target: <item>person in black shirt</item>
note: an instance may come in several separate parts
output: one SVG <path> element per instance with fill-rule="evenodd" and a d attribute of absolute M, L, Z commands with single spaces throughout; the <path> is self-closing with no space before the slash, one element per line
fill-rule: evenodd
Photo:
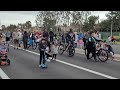
<path fill-rule="evenodd" d="M 54 35 L 53 31 L 51 31 L 49 32 L 50 38 L 50 42 L 53 42 L 53 39 Z"/>
<path fill-rule="evenodd" d="M 47 30 L 48 29 L 44 29 L 43 33 L 43 37 L 48 39 L 49 38 L 49 34 Z"/>
<path fill-rule="evenodd" d="M 86 44 L 87 54 L 87 59 L 90 59 L 89 54 L 92 53 L 92 57 L 94 57 L 94 60 L 97 61 L 96 58 L 96 42 L 94 38 L 94 32 L 90 32 L 90 37 L 88 39 L 87 46 Z"/>
<path fill-rule="evenodd" d="M 46 67 L 45 62 L 45 51 L 47 46 L 47 42 L 45 38 L 41 39 L 41 41 L 39 42 L 39 46 L 40 58 L 39 67 Z"/>
<path fill-rule="evenodd" d="M 29 48 L 27 47 L 28 41 L 28 34 L 26 30 L 23 35 L 23 39 L 24 49 L 25 49 Z"/>

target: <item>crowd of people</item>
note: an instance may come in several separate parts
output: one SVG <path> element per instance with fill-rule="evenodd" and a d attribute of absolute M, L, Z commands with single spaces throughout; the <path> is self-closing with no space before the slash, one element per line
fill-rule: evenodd
<path fill-rule="evenodd" d="M 56 59 L 58 52 L 58 38 L 62 40 L 63 43 L 64 41 L 64 45 L 68 44 L 72 44 L 74 48 L 87 49 L 87 59 L 89 59 L 89 54 L 92 53 L 92 55 L 96 61 L 96 52 L 97 42 L 99 42 L 101 40 L 101 46 L 100 47 L 107 49 L 112 55 L 113 58 L 114 52 L 111 46 L 111 45 L 106 44 L 106 43 L 107 42 L 103 41 L 101 39 L 101 35 L 98 31 L 84 32 L 80 32 L 79 34 L 71 29 L 69 30 L 71 31 L 65 32 L 64 31 L 59 35 L 57 36 L 53 31 L 49 31 L 45 28 L 44 30 L 40 31 L 36 31 L 30 32 L 20 29 L 16 30 L 13 32 L 8 31 L 5 33 L 1 32 L 0 35 L 0 45 L 3 41 L 7 43 L 8 43 L 8 47 L 11 40 L 12 41 L 14 45 L 14 49 L 19 49 L 19 47 L 26 49 L 28 49 L 28 43 L 30 47 L 33 47 L 33 43 L 34 43 L 39 46 L 40 58 L 39 67 L 47 67 L 45 63 L 47 61 L 52 61 L 48 58 L 50 57 L 53 59 L 51 60 L 56 60 Z"/>

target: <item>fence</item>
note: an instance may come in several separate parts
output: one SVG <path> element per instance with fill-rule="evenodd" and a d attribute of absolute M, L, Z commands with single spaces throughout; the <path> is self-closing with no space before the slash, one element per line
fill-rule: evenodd
<path fill-rule="evenodd" d="M 109 35 L 110 37 L 111 33 L 112 32 L 100 32 L 101 34 L 101 38 L 103 39 L 107 39 Z M 113 35 L 116 36 L 120 36 L 120 32 L 113 32 Z"/>

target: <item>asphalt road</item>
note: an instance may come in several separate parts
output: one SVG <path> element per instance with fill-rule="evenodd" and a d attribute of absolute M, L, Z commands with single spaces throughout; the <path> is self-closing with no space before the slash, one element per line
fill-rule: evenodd
<path fill-rule="evenodd" d="M 38 67 L 39 61 L 39 55 L 34 55 L 36 54 L 31 53 L 21 50 L 14 50 L 13 47 L 10 47 L 10 53 L 9 51 L 8 55 L 11 61 L 11 65 L 9 66 L 0 66 L 0 67 L 6 74 L 10 79 L 108 79 L 108 78 L 103 76 L 99 74 L 94 74 L 96 73 L 89 72 L 85 70 L 74 67 L 70 65 L 65 64 L 58 61 L 47 62 L 48 69 L 42 69 Z M 57 60 L 58 58 L 61 62 L 62 61 L 73 64 L 73 65 L 77 65 L 77 66 L 86 68 L 103 74 L 111 76 L 116 78 L 120 78 L 120 62 L 110 60 L 105 63 L 101 62 L 94 62 L 94 60 L 86 60 L 86 57 L 83 55 L 77 54 L 73 57 L 68 57 L 67 54 L 61 55 L 63 56 L 58 55 Z M 38 50 L 36 50 L 28 49 L 31 51 L 39 53 L 38 52 Z"/>

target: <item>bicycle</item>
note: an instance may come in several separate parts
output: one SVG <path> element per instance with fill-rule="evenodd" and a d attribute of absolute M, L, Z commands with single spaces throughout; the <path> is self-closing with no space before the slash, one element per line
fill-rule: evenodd
<path fill-rule="evenodd" d="M 58 52 L 61 56 L 65 51 L 67 52 L 69 57 L 71 57 L 75 55 L 75 49 L 71 43 L 67 44 L 66 44 L 62 42 L 61 41 L 58 48 Z"/>
<path fill-rule="evenodd" d="M 104 49 L 101 48 L 96 50 L 96 55 L 101 62 L 106 62 L 108 60 L 109 54 L 108 56 L 108 51 Z M 87 57 L 87 48 L 85 48 L 85 54 Z M 90 59 L 94 56 L 90 55 L 89 59 Z"/>

